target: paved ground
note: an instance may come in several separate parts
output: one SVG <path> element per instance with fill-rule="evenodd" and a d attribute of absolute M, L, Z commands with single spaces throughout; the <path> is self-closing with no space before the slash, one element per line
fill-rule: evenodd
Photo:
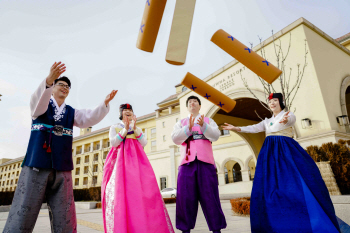
<path fill-rule="evenodd" d="M 86 210 L 82 209 L 77 209 L 78 232 L 85 233 L 92 233 L 103 232 L 103 225 L 101 209 Z M 231 210 L 229 201 L 224 200 L 221 201 L 223 210 L 226 218 L 227 224 L 227 228 L 221 231 L 224 232 L 250 233 L 250 222 L 249 217 L 234 216 Z M 47 209 L 43 209 L 45 210 L 41 210 L 34 230 L 35 233 L 47 233 L 51 232 L 50 227 L 49 218 Z M 203 213 L 200 208 L 195 229 L 190 232 L 197 233 L 210 233 L 204 217 Z M 175 204 L 166 204 L 173 226 L 175 226 Z M 8 215 L 8 212 L 0 212 L 0 233 L 3 229 Z M 175 230 L 176 233 L 182 233 L 176 229 Z"/>

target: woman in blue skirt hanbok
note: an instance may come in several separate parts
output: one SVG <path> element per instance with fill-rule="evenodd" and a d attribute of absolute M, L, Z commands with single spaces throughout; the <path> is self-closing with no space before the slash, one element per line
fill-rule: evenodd
<path fill-rule="evenodd" d="M 245 127 L 236 127 L 225 123 L 222 129 L 246 133 L 251 133 L 266 132 L 266 138 L 258 156 L 251 197 L 250 215 L 251 229 L 252 233 L 272 233 L 276 232 L 280 233 L 308 233 L 323 232 L 331 233 L 340 231 L 335 212 L 329 193 L 318 168 L 313 160 L 299 144 L 293 138 L 293 131 L 292 127 L 295 123 L 296 119 L 295 115 L 291 112 L 285 112 L 284 109 L 283 97 L 281 93 L 271 93 L 269 96 L 269 107 L 273 113 L 272 117 L 257 124 Z"/>

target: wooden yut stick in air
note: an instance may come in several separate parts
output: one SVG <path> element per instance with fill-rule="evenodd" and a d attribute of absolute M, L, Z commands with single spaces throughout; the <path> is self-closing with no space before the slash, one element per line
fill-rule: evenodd
<path fill-rule="evenodd" d="M 250 48 L 246 46 L 240 42 L 235 38 L 226 32 L 224 30 L 220 29 L 212 35 L 211 41 L 240 62 L 267 82 L 271 85 L 283 72 L 280 70 L 271 63 L 266 60 L 259 55 Z"/>
<path fill-rule="evenodd" d="M 182 65 L 185 63 L 186 59 L 191 29 L 194 12 L 196 0 L 176 0 L 176 4 L 173 19 L 171 30 L 169 38 L 167 51 L 166 58 L 166 62 L 175 65 Z"/>
<path fill-rule="evenodd" d="M 153 52 L 161 22 L 167 0 L 146 0 L 145 8 L 142 20 L 139 31 L 136 47 L 144 51 L 149 52 Z"/>
<path fill-rule="evenodd" d="M 202 80 L 192 74 L 188 72 L 184 78 L 181 82 L 183 85 L 192 90 L 198 94 L 202 96 L 228 113 L 232 111 L 236 104 L 236 101 L 233 100 Z"/>

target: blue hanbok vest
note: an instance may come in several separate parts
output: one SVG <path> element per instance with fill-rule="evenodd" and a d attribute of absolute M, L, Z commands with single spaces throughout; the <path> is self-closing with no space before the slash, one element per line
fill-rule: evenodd
<path fill-rule="evenodd" d="M 31 133 L 26 155 L 22 164 L 26 166 L 38 168 L 52 168 L 61 171 L 66 171 L 73 170 L 72 151 L 73 133 L 73 129 L 75 110 L 67 104 L 59 115 L 57 109 L 52 100 L 50 100 L 47 111 L 36 119 L 32 121 Z"/>

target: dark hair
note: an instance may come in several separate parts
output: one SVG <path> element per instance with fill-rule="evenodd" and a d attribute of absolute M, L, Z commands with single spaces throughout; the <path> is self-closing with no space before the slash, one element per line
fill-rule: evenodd
<path fill-rule="evenodd" d="M 69 79 L 67 78 L 69 77 L 63 76 L 59 78 L 54 81 L 54 85 L 55 84 L 59 81 L 63 81 L 67 83 L 69 87 L 71 87 L 71 83 Z"/>
<path fill-rule="evenodd" d="M 188 103 L 190 99 L 196 99 L 198 102 L 200 106 L 201 104 L 201 103 L 200 99 L 196 96 L 192 96 L 188 97 L 188 98 L 186 102 L 186 107 L 188 107 Z"/>

